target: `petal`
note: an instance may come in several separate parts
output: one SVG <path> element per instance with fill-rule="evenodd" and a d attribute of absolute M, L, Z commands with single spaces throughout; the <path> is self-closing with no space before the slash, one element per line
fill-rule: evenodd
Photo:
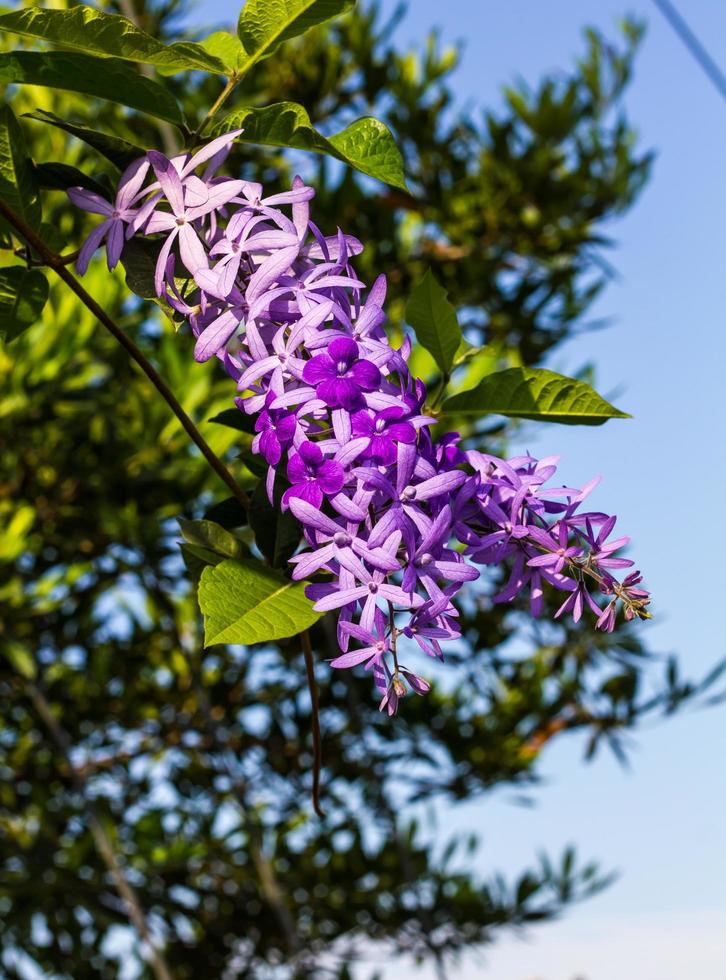
<path fill-rule="evenodd" d="M 86 271 L 89 263 L 94 253 L 103 240 L 112 224 L 112 219 L 107 219 L 93 229 L 84 243 L 80 251 L 76 266 L 77 272 L 82 276 Z"/>
<path fill-rule="evenodd" d="M 223 347 L 238 328 L 240 321 L 240 317 L 234 310 L 227 310 L 209 324 L 199 336 L 194 349 L 194 358 L 199 362 L 205 361 L 212 357 Z"/>
<path fill-rule="evenodd" d="M 125 236 L 124 223 L 118 219 L 112 219 L 112 221 L 107 241 L 107 263 L 109 270 L 113 270 L 117 264 L 122 252 L 125 240 Z"/>
<path fill-rule="evenodd" d="M 131 206 L 147 175 L 149 168 L 148 158 L 142 157 L 132 163 L 126 168 L 121 176 L 116 197 L 116 210 L 122 211 Z"/>
<path fill-rule="evenodd" d="M 95 192 L 79 187 L 73 187 L 68 189 L 68 196 L 73 203 L 78 207 L 86 211 L 106 216 L 110 216 L 113 212 L 114 208 L 108 201 Z"/>
<path fill-rule="evenodd" d="M 381 382 L 381 376 L 380 371 L 377 366 L 370 361 L 366 360 L 360 360 L 353 364 L 350 370 L 353 380 L 359 387 L 365 391 L 372 391 L 379 387 Z"/>
<path fill-rule="evenodd" d="M 336 591 L 320 599 L 315 603 L 314 607 L 316 611 L 325 611 L 337 608 L 360 599 L 364 596 L 369 595 L 367 587 L 359 587 L 351 589 Z"/>
<path fill-rule="evenodd" d="M 358 345 L 352 338 L 344 337 L 340 337 L 332 341 L 328 348 L 328 353 L 330 358 L 334 363 L 343 362 L 347 365 L 358 358 Z"/>
<path fill-rule="evenodd" d="M 184 214 L 184 190 L 178 173 L 170 160 L 160 152 L 151 149 L 147 155 L 157 177 L 162 190 L 172 209 L 175 216 L 181 218 Z"/>
<path fill-rule="evenodd" d="M 221 151 L 231 149 L 232 144 L 238 135 L 242 133 L 244 129 L 236 129 L 216 138 L 203 146 L 184 166 L 182 172 L 183 177 L 197 169 L 203 163 L 209 160 Z"/>
<path fill-rule="evenodd" d="M 330 661 L 330 665 L 335 668 L 347 668 L 355 666 L 375 656 L 378 652 L 377 648 L 369 646 L 353 651 L 344 654 Z"/>
<path fill-rule="evenodd" d="M 359 386 L 352 380 L 343 378 L 336 378 L 322 382 L 317 387 L 316 392 L 318 397 L 324 401 L 331 408 L 342 407 L 349 411 L 356 409 L 361 404 L 361 395 Z"/>
<path fill-rule="evenodd" d="M 288 489 L 283 496 L 282 502 L 287 508 L 291 498 L 298 497 L 319 508 L 323 500 L 323 493 L 314 481 L 306 480 L 305 482 L 299 483 Z"/>
<path fill-rule="evenodd" d="M 306 362 L 303 372 L 303 380 L 308 384 L 316 385 L 322 382 L 337 379 L 337 374 L 336 367 L 326 352 L 315 356 Z"/>
<path fill-rule="evenodd" d="M 318 485 L 325 494 L 335 494 L 340 491 L 345 481 L 345 474 L 342 466 L 338 463 L 332 460 L 328 460 L 319 467 L 316 476 L 316 481 Z"/>
<path fill-rule="evenodd" d="M 274 253 L 260 266 L 250 279 L 246 292 L 246 301 L 251 305 L 258 297 L 262 296 L 273 283 L 290 268 L 298 253 L 298 246 L 293 246 Z"/>
<path fill-rule="evenodd" d="M 192 275 L 200 268 L 206 268 L 208 265 L 208 260 L 206 252 L 202 243 L 193 228 L 188 224 L 184 224 L 180 227 L 179 234 L 179 242 L 180 256 L 184 265 Z"/>

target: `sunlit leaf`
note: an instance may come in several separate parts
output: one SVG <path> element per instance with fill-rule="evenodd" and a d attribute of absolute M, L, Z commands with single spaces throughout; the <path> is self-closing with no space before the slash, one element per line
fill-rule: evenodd
<path fill-rule="evenodd" d="M 443 414 L 483 415 L 496 414 L 518 418 L 567 424 L 598 425 L 612 418 L 626 418 L 631 417 L 610 404 L 585 383 L 545 369 L 527 368 L 513 368 L 487 375 L 475 388 L 457 394 L 444 401 Z"/>
<path fill-rule="evenodd" d="M 177 102 L 162 84 L 141 74 L 133 67 L 118 59 L 103 59 L 79 53 L 58 51 L 38 52 L 17 51 L 0 55 L 0 82 L 41 86 L 77 92 L 118 103 L 179 125 L 183 124 L 184 119 Z"/>
<path fill-rule="evenodd" d="M 265 642 L 292 636 L 313 625 L 320 617 L 304 594 L 304 584 L 288 581 L 278 573 L 259 562 L 227 559 L 214 567 L 206 567 L 202 573 L 198 593 L 200 607 L 204 616 L 206 646 L 218 643 L 247 644 Z"/>
<path fill-rule="evenodd" d="M 305 150 L 327 155 L 346 163 L 362 173 L 402 189 L 406 189 L 402 157 L 390 130 L 380 121 L 371 117 L 360 118 L 338 133 L 326 138 L 315 129 L 306 110 L 296 103 L 284 102 L 261 108 L 247 107 L 229 114 L 217 123 L 213 131 L 215 136 L 240 128 L 244 130 L 239 137 L 239 141 Z"/>
<path fill-rule="evenodd" d="M 226 74 L 224 65 L 198 44 L 185 41 L 166 45 L 141 30 L 124 17 L 102 12 L 84 4 L 80 4 L 68 10 L 42 8 L 33 6 L 0 16 L 0 33 L 8 33 L 37 38 L 48 43 L 97 55 L 153 65 L 173 71 L 200 70 L 221 74 Z"/>

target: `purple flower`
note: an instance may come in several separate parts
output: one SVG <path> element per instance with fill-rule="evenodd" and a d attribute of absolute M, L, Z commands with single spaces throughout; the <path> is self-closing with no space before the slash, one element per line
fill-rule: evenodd
<path fill-rule="evenodd" d="M 157 151 L 150 151 L 148 156 L 166 200 L 171 208 L 171 213 L 155 210 L 149 216 L 145 224 L 145 233 L 169 232 L 158 257 L 155 275 L 155 287 L 158 296 L 162 294 L 167 261 L 173 244 L 178 238 L 179 252 L 183 264 L 192 276 L 200 269 L 206 269 L 209 263 L 206 251 L 194 227 L 194 222 L 227 203 L 237 194 L 243 182 L 230 180 L 208 186 L 204 192 L 197 184 L 185 187 L 183 180 L 173 162 Z"/>
<path fill-rule="evenodd" d="M 416 440 L 416 430 L 410 421 L 401 421 L 406 414 L 406 410 L 394 406 L 383 410 L 372 415 L 365 411 L 355 412 L 351 418 L 352 434 L 358 437 L 368 437 L 369 444 L 362 454 L 364 458 L 370 458 L 384 465 L 389 465 L 395 462 L 397 453 L 396 443 L 414 444 Z"/>
<path fill-rule="evenodd" d="M 107 242 L 106 246 L 108 267 L 111 271 L 117 264 L 121 255 L 126 235 L 126 226 L 136 217 L 137 211 L 133 208 L 149 168 L 149 162 L 143 158 L 136 161 L 126 168 L 121 178 L 114 203 L 110 203 L 98 194 L 80 187 L 70 188 L 68 194 L 73 203 L 84 210 L 105 216 L 105 220 L 92 231 L 81 249 L 76 265 L 77 270 L 82 276 L 86 271 L 93 254 L 105 238 Z"/>
<path fill-rule="evenodd" d="M 269 465 L 274 467 L 279 463 L 282 457 L 283 447 L 287 447 L 292 442 L 297 426 L 297 421 L 294 415 L 284 410 L 277 410 L 269 408 L 270 403 L 276 398 L 274 391 L 270 391 L 266 399 L 268 407 L 263 410 L 255 421 L 254 426 L 257 435 L 253 441 L 252 450 L 261 454 Z"/>
<path fill-rule="evenodd" d="M 345 479 L 344 470 L 340 463 L 325 458 L 318 445 L 311 442 L 303 442 L 289 458 L 287 466 L 287 475 L 292 485 L 283 495 L 282 501 L 283 507 L 288 507 L 291 497 L 299 497 L 319 508 L 325 496 L 336 494 L 341 490 Z"/>
<path fill-rule="evenodd" d="M 380 370 L 370 361 L 359 358 L 359 346 L 353 339 L 342 337 L 332 341 L 326 352 L 315 356 L 307 362 L 303 371 L 303 380 L 308 384 L 315 386 L 316 396 L 331 408 L 342 408 L 352 412 L 362 404 L 362 392 L 371 392 L 379 386 L 381 379 Z"/>

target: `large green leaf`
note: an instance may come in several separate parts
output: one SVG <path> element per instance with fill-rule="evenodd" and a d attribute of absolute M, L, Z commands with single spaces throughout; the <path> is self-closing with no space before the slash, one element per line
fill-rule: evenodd
<path fill-rule="evenodd" d="M 545 369 L 525 368 L 513 368 L 487 375 L 475 388 L 457 394 L 444 401 L 443 414 L 485 415 L 497 414 L 511 417 L 568 424 L 599 425 L 611 418 L 626 418 L 631 417 L 610 404 L 585 383 Z"/>
<path fill-rule="evenodd" d="M 246 107 L 229 114 L 214 125 L 213 132 L 215 136 L 240 128 L 244 130 L 238 139 L 245 142 L 307 150 L 328 155 L 346 163 L 363 173 L 399 188 L 406 189 L 402 157 L 391 133 L 383 122 L 371 117 L 362 117 L 337 134 L 326 138 L 314 128 L 306 110 L 297 103 L 283 102 L 260 108 Z"/>
<path fill-rule="evenodd" d="M 206 51 L 201 45 L 189 42 L 178 42 L 167 46 L 138 28 L 124 17 L 99 11 L 85 4 L 80 4 L 68 10 L 54 9 L 32 6 L 0 16 L 0 33 L 6 32 L 39 39 L 48 43 L 97 55 L 153 65 L 169 71 L 180 71 L 196 69 L 226 75 L 226 70 L 221 61 Z"/>
<path fill-rule="evenodd" d="M 21 127 L 9 106 L 0 106 L 0 197 L 13 211 L 30 225 L 36 227 L 41 221 L 41 207 L 36 176 L 32 162 L 29 158 Z"/>
<path fill-rule="evenodd" d="M 463 341 L 463 338 L 454 306 L 447 300 L 447 292 L 438 282 L 429 269 L 421 281 L 414 288 L 406 305 L 405 316 L 406 321 L 414 330 L 418 341 L 433 357 L 443 374 L 448 375 Z"/>
<path fill-rule="evenodd" d="M 56 51 L 42 52 L 18 51 L 0 55 L 0 82 L 35 85 L 82 93 L 121 104 L 182 126 L 184 120 L 180 108 L 171 94 L 160 83 L 142 75 L 134 68 L 119 59 L 103 59 L 75 52 Z"/>
<path fill-rule="evenodd" d="M 271 54 L 285 41 L 302 34 L 312 27 L 352 9 L 356 0 L 247 0 L 240 14 L 238 25 L 238 33 L 246 55 L 240 66 L 240 71 L 245 72 L 257 62 Z"/>
<path fill-rule="evenodd" d="M 10 342 L 39 319 L 48 297 L 49 287 L 45 275 L 37 269 L 28 269 L 21 266 L 0 269 L 0 334 L 6 342 Z"/>
<path fill-rule="evenodd" d="M 320 617 L 304 594 L 304 584 L 288 581 L 278 573 L 255 561 L 240 561 L 228 559 L 213 567 L 209 565 L 202 573 L 198 594 L 200 607 L 204 616 L 206 646 L 218 643 L 247 644 L 265 642 L 292 636 L 311 626 Z"/>
<path fill-rule="evenodd" d="M 123 139 L 90 129 L 82 125 L 65 121 L 52 113 L 42 110 L 36 110 L 30 113 L 25 114 L 25 117 L 53 125 L 80 139 L 90 145 L 121 170 L 145 154 L 147 150 Z"/>

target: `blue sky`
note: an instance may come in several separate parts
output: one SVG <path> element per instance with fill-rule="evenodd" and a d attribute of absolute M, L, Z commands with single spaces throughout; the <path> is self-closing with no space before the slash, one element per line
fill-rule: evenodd
<path fill-rule="evenodd" d="M 600 472 L 604 479 L 593 502 L 617 513 L 655 597 L 654 622 L 645 627 L 652 650 L 679 653 L 685 674 L 699 675 L 726 652 L 721 619 L 725 590 L 716 535 L 726 474 L 723 434 L 726 350 L 723 327 L 726 296 L 723 233 L 726 222 L 726 105 L 650 0 L 510 0 L 496 3 L 485 0 L 414 0 L 397 36 L 402 43 L 419 42 L 435 23 L 447 41 L 465 38 L 466 47 L 455 85 L 461 100 L 496 107 L 501 85 L 521 76 L 535 83 L 544 71 L 566 67 L 582 50 L 581 27 L 592 24 L 612 32 L 617 19 L 628 12 L 647 19 L 649 28 L 626 105 L 645 145 L 658 151 L 653 179 L 631 214 L 608 229 L 619 243 L 610 256 L 620 274 L 598 303 L 596 314 L 613 319 L 609 330 L 584 336 L 555 354 L 549 366 L 570 373 L 590 359 L 597 365 L 600 392 L 620 391 L 617 402 L 635 418 L 598 429 L 546 428 L 533 442 L 538 450 L 562 453 L 562 477 L 571 484 Z M 507 794 L 447 814 L 448 826 L 475 827 L 484 839 L 479 859 L 483 873 L 496 867 L 515 874 L 542 848 L 557 854 L 567 842 L 623 873 L 615 887 L 553 924 L 502 940 L 480 960 L 468 959 L 457 972 L 458 980 L 484 976 L 516 980 L 725 980 L 726 914 L 722 890 L 726 872 L 726 768 L 724 764 L 726 709 L 688 713 L 638 732 L 629 772 L 604 755 L 587 767 L 581 760 L 582 746 L 572 741 L 555 746 L 544 759 L 545 783 L 532 810 L 514 806 Z M 721 0 L 680 0 L 680 6 L 719 64 L 726 67 L 726 4 Z M 198 7 L 204 19 L 230 19 L 237 5 L 209 0 Z M 428 978 L 433 973 L 390 967 L 383 976 Z M 395 0 L 382 0 L 385 11 L 393 9 Z"/>

